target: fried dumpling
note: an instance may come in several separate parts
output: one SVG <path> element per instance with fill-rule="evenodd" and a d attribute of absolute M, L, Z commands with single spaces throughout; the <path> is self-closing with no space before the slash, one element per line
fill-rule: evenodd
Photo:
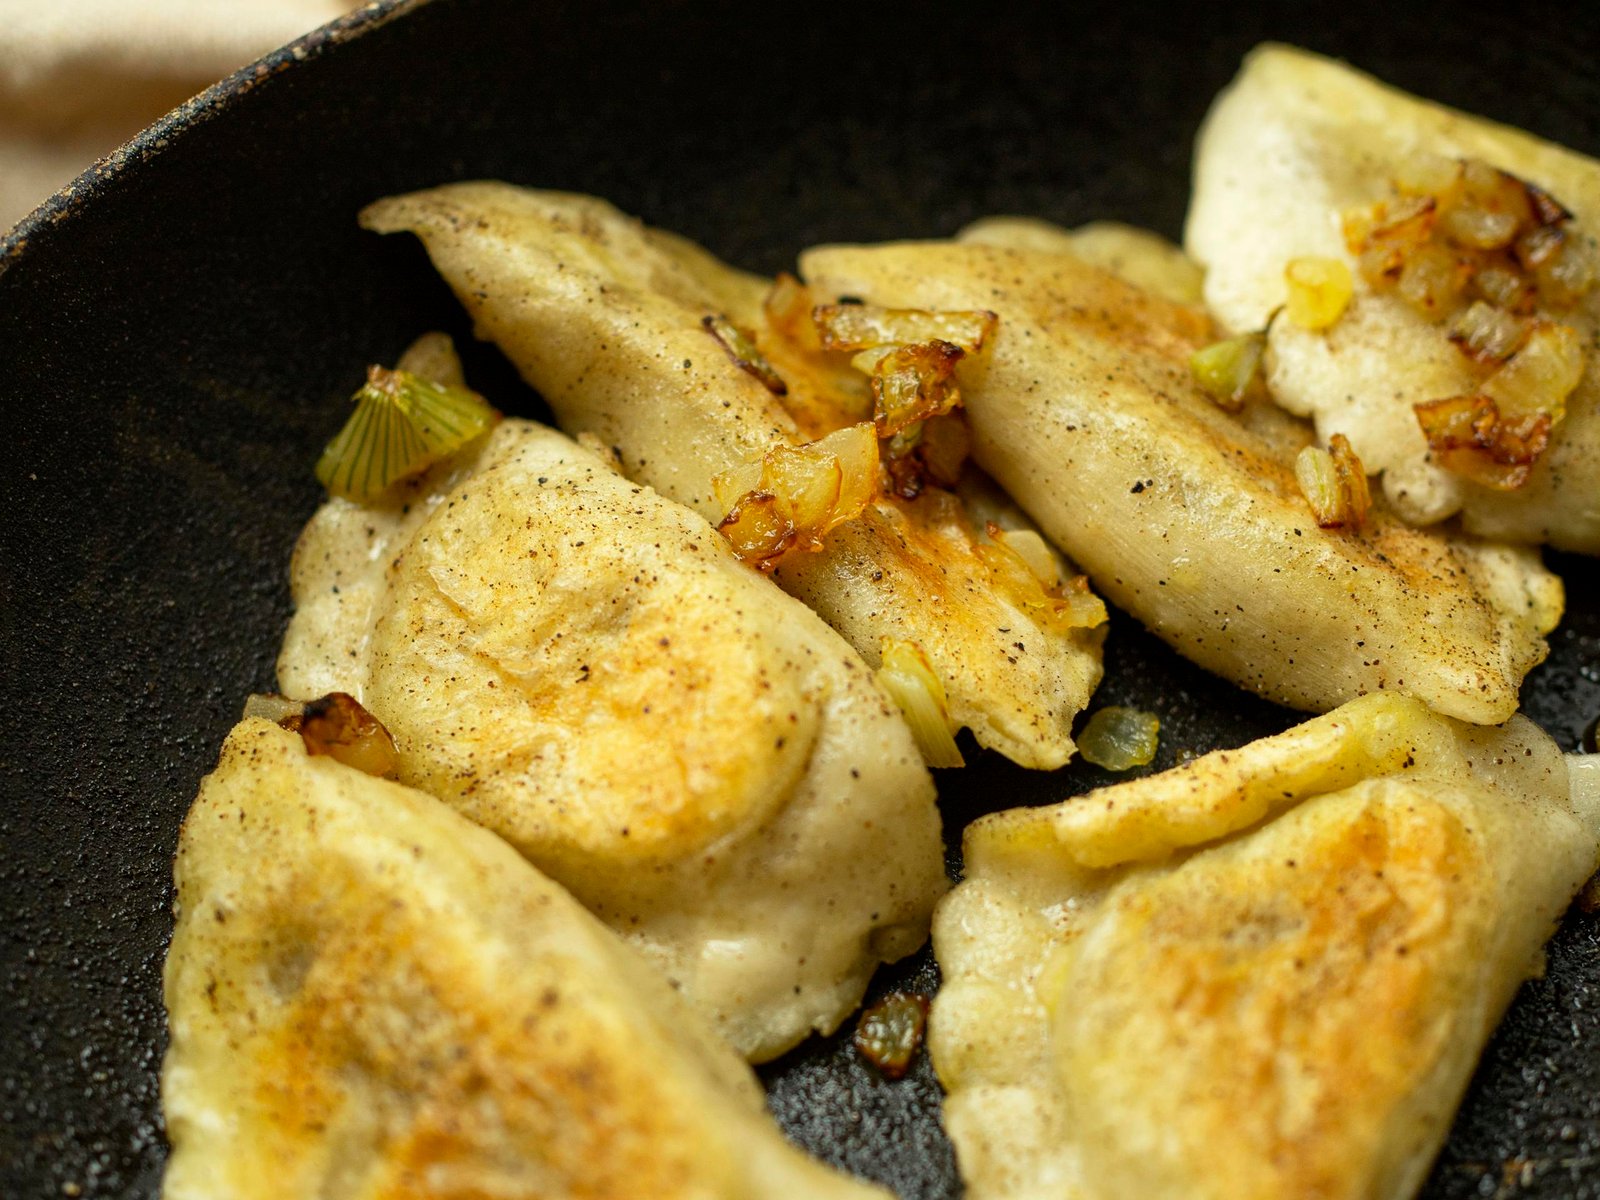
<path fill-rule="evenodd" d="M 1069 254 L 1155 295 L 1178 304 L 1200 304 L 1203 297 L 1203 270 L 1179 247 L 1152 231 L 1114 221 L 1097 221 L 1070 229 L 1033 217 L 991 216 L 977 220 L 957 232 L 956 241 L 1028 251 Z"/>
<path fill-rule="evenodd" d="M 1374 695 L 1249 746 L 1054 805 L 980 818 L 965 834 L 966 877 L 936 912 L 934 944 L 945 982 L 930 1016 L 930 1050 L 947 1094 L 945 1119 L 971 1199 L 1404 1200 L 1424 1179 L 1488 1036 L 1522 981 L 1540 970 L 1543 942 L 1600 857 L 1600 759 L 1565 759 L 1547 735 L 1519 716 L 1502 728 L 1472 727 L 1433 715 L 1415 700 Z"/>
<path fill-rule="evenodd" d="M 559 433 L 527 421 L 505 420 L 480 448 L 370 505 L 331 499 L 308 524 L 294 558 L 291 587 L 298 606 L 279 661 L 280 687 L 299 699 L 339 690 L 357 697 L 394 735 L 402 781 L 425 790 L 507 840 L 650 958 L 744 1055 L 771 1058 L 815 1030 L 831 1031 L 857 1004 L 873 969 L 920 946 L 945 876 L 933 785 L 906 726 L 859 656 L 809 610 L 733 557 L 723 539 L 697 514 L 621 477 L 603 459 Z"/>
<path fill-rule="evenodd" d="M 550 405 L 567 432 L 592 434 L 617 452 L 623 472 L 718 523 L 730 512 L 713 484 L 776 449 L 810 443 L 849 423 L 872 419 L 866 376 L 788 340 L 769 281 L 728 268 L 696 245 L 642 225 L 598 199 L 470 182 L 382 200 L 362 214 L 369 229 L 416 233 L 484 336 L 499 345 Z M 821 615 L 876 669 L 886 640 L 912 643 L 923 653 L 945 692 L 951 726 L 970 728 L 979 742 L 1028 767 L 1057 768 L 1072 755 L 1071 726 L 1101 676 L 1101 628 L 1055 620 L 1029 580 L 1005 569 L 986 531 L 951 487 L 917 484 L 914 496 L 880 494 L 856 517 L 830 530 L 816 551 L 792 550 L 779 560 L 774 577 Z M 812 306 L 790 279 L 780 307 L 808 331 Z"/>
<path fill-rule="evenodd" d="M 163 1187 L 164 1200 L 408 1197 L 690 1198 L 887 1197 L 886 1193 L 826 1169 L 787 1144 L 764 1110 L 761 1088 L 749 1069 L 642 959 L 501 841 L 421 793 L 305 752 L 300 737 L 262 719 L 236 726 L 185 822 L 175 867 L 177 924 L 164 975 L 171 1036 L 161 1083 L 171 1151 Z"/>
<path fill-rule="evenodd" d="M 1252 691 L 1296 708 L 1323 712 L 1360 694 L 1387 689 L 1417 696 L 1448 715 L 1480 723 L 1502 722 L 1516 711 L 1519 681 L 1549 651 L 1543 637 L 1560 618 L 1561 585 L 1531 550 L 1490 544 L 1439 530 L 1411 530 L 1379 504 L 1360 529 L 1318 527 L 1297 481 L 1292 463 L 1306 436 L 1292 419 L 1262 403 L 1236 418 L 1221 410 L 1195 383 L 1189 359 L 1216 336 L 1204 312 L 1151 295 L 1071 256 L 987 245 L 936 242 L 817 248 L 801 256 L 802 273 L 817 289 L 894 307 L 995 310 L 1000 320 L 989 352 L 962 381 L 975 458 L 1090 576 L 1097 589 L 1187 657 Z"/>
<path fill-rule="evenodd" d="M 1315 419 L 1322 438 L 1344 432 L 1369 471 L 1384 471 L 1384 488 L 1400 514 L 1415 522 L 1435 521 L 1458 511 L 1470 532 L 1600 554 L 1600 295 L 1595 237 L 1600 233 L 1600 163 L 1521 132 L 1408 96 L 1340 63 L 1282 46 L 1265 46 L 1250 54 L 1238 78 L 1217 99 L 1199 138 L 1185 246 L 1206 268 L 1205 299 L 1224 325 L 1236 331 L 1261 329 L 1286 297 L 1285 267 L 1299 257 L 1336 259 L 1351 268 L 1355 293 L 1341 316 L 1323 331 L 1273 319 L 1269 333 L 1268 382 L 1280 404 Z M 1415 407 L 1455 400 L 1421 413 Z"/>

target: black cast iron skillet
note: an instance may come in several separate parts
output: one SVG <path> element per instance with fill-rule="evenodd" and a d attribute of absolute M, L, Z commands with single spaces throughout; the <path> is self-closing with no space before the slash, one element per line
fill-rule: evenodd
<path fill-rule="evenodd" d="M 1364 2 L 1306 9 L 1198 7 L 1180 18 L 1135 5 L 904 12 L 863 5 L 770 12 L 756 6 L 437 0 L 373 6 L 238 75 L 162 122 L 33 215 L 0 246 L 0 373 L 5 501 L 0 526 L 0 700 L 13 725 L 0 750 L 0 1196 L 153 1197 L 164 1155 L 156 1081 L 164 1037 L 158 975 L 170 928 L 169 866 L 179 821 L 248 691 L 270 689 L 275 648 L 288 614 L 285 568 L 296 533 L 320 498 L 309 468 L 369 361 L 389 362 L 415 333 L 442 325 L 471 347 L 462 316 L 413 243 L 359 233 L 353 214 L 376 196 L 451 179 L 486 176 L 600 194 L 747 267 L 773 272 L 816 241 L 943 235 L 985 212 L 1026 212 L 1069 223 L 1110 215 L 1178 234 L 1186 200 L 1191 138 L 1208 101 L 1250 45 L 1269 36 L 1344 56 L 1404 87 L 1600 154 L 1600 85 L 1587 58 L 1600 42 L 1593 6 L 1410 9 Z M 1573 910 L 1486 1056 L 1425 1196 L 1600 1197 L 1600 919 Z M 813 1041 L 763 1072 L 779 1120 L 812 1151 L 916 1198 L 960 1192 L 926 1061 L 903 1083 L 881 1082 L 838 1039 Z M 1238 744 L 1296 719 L 1191 668 L 1123 617 L 1115 619 L 1101 701 L 1139 704 L 1163 717 L 1162 768 L 1180 750 Z M 1596 561 L 1550 556 L 1569 583 L 1570 616 L 1523 692 L 1526 709 L 1571 750 L 1600 708 L 1600 574 Z M 1047 777 L 1020 771 L 967 745 L 974 766 L 940 777 L 951 846 L 978 812 L 1064 797 L 1105 780 L 1083 765 Z M 467 361 L 474 383 L 514 412 L 542 410 L 494 351 L 477 346 Z M 937 976 L 926 953 L 877 981 L 932 989 Z"/>

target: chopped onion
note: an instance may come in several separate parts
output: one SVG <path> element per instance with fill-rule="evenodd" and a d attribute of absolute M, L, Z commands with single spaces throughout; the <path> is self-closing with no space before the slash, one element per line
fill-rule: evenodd
<path fill-rule="evenodd" d="M 1557 253 L 1535 267 L 1535 277 L 1540 293 L 1553 307 L 1570 307 L 1591 291 L 1600 277 L 1600 266 L 1597 266 L 1595 251 L 1591 244 L 1568 238 Z"/>
<path fill-rule="evenodd" d="M 821 439 L 798 447 L 779 446 L 768 452 L 759 463 L 743 465 L 713 478 L 713 488 L 727 514 L 719 526 L 740 559 L 769 571 L 788 549 L 819 550 L 828 531 L 859 515 L 876 494 L 878 479 L 878 442 L 871 424 L 861 423 L 838 430 Z"/>
<path fill-rule="evenodd" d="M 1482 249 L 1499 249 L 1510 245 L 1516 235 L 1520 221 L 1517 213 L 1494 207 L 1472 207 L 1464 205 L 1451 208 L 1441 220 L 1442 231 L 1452 240 L 1462 245 Z"/>
<path fill-rule="evenodd" d="M 1493 305 L 1478 299 L 1455 322 L 1449 333 L 1450 340 L 1471 358 L 1482 363 L 1503 363 L 1518 351 L 1528 335 L 1531 323 Z"/>
<path fill-rule="evenodd" d="M 872 366 L 870 387 L 874 402 L 874 419 L 880 437 L 889 437 L 912 424 L 948 412 L 960 402 L 960 395 L 954 379 L 954 368 L 964 353 L 957 345 L 936 338 L 929 342 L 893 347 Z"/>
<path fill-rule="evenodd" d="M 1255 332 L 1215 343 L 1195 352 L 1190 359 L 1191 373 L 1197 384 L 1221 407 L 1230 412 L 1240 412 L 1258 374 L 1266 342 L 1265 332 Z"/>
<path fill-rule="evenodd" d="M 1334 324 L 1344 312 L 1353 294 L 1353 280 L 1348 266 L 1341 260 L 1322 257 L 1302 257 L 1290 261 L 1284 270 L 1288 288 L 1287 315 L 1293 323 L 1307 330 L 1323 330 Z"/>
<path fill-rule="evenodd" d="M 714 338 L 735 365 L 754 377 L 773 394 L 781 396 L 787 393 L 787 384 L 759 350 L 751 336 L 736 326 L 725 316 L 719 314 L 702 317 L 702 325 Z"/>
<path fill-rule="evenodd" d="M 861 1015 L 853 1039 L 856 1048 L 886 1079 L 897 1080 L 904 1077 L 922 1041 L 929 1005 L 927 997 L 905 992 L 893 992 L 867 1007 Z"/>
<path fill-rule="evenodd" d="M 877 677 L 903 714 L 928 766 L 937 768 L 963 766 L 964 760 L 954 739 L 944 686 L 920 646 L 913 642 L 885 637 L 882 643 L 881 662 Z"/>
<path fill-rule="evenodd" d="M 1553 425 L 1564 417 L 1566 401 L 1581 379 L 1586 365 L 1581 336 L 1574 328 L 1562 324 L 1540 321 L 1535 323 L 1519 350 L 1483 383 L 1482 392 L 1494 401 L 1503 417 L 1515 418 L 1540 413 L 1549 413 Z"/>
<path fill-rule="evenodd" d="M 1503 249 L 1513 242 L 1519 229 L 1536 221 L 1533 199 L 1527 184 L 1478 160 L 1467 160 L 1463 165 L 1458 193 L 1442 211 L 1440 227 L 1442 233 L 1457 244 L 1483 250 Z"/>
<path fill-rule="evenodd" d="M 1154 758 L 1158 748 L 1160 720 L 1155 714 L 1127 707 L 1109 706 L 1098 710 L 1091 716 L 1077 739 L 1078 750 L 1086 761 L 1110 771 L 1122 771 L 1149 764 Z"/>
<path fill-rule="evenodd" d="M 1540 225 L 1528 230 L 1518 238 L 1514 248 L 1514 254 L 1518 264 L 1526 270 L 1534 270 L 1540 266 L 1551 261 L 1563 251 L 1567 238 L 1566 232 L 1560 225 Z"/>
<path fill-rule="evenodd" d="M 342 692 L 335 692 L 305 703 L 298 730 L 310 755 L 326 755 L 373 776 L 391 778 L 397 775 L 399 768 L 398 754 L 392 737 L 382 723 L 351 696 Z"/>
<path fill-rule="evenodd" d="M 1334 434 L 1327 450 L 1314 446 L 1303 447 L 1295 461 L 1296 478 L 1318 524 L 1321 528 L 1359 527 L 1364 521 L 1372 503 L 1364 469 L 1344 434 Z"/>
<path fill-rule="evenodd" d="M 1415 405 L 1414 410 L 1435 459 L 1443 466 L 1483 486 L 1508 491 L 1525 486 L 1533 467 L 1547 446 L 1553 417 L 1544 411 L 1512 421 L 1503 417 L 1495 401 L 1487 395 L 1451 397 Z"/>
<path fill-rule="evenodd" d="M 1355 528 L 1364 524 L 1371 507 L 1371 496 L 1365 469 L 1347 437 L 1340 432 L 1330 437 L 1329 450 L 1343 499 L 1346 523 Z"/>
<path fill-rule="evenodd" d="M 907 500 L 916 499 L 930 483 L 948 489 L 957 485 L 970 450 L 970 438 L 965 421 L 958 410 L 912 424 L 897 432 L 881 444 L 883 463 L 889 474 L 895 495 Z"/>
<path fill-rule="evenodd" d="M 1532 312 L 1537 304 L 1538 295 L 1535 282 L 1509 264 L 1490 262 L 1479 266 L 1469 282 L 1471 292 L 1497 306 L 1508 311 L 1525 314 Z"/>
<path fill-rule="evenodd" d="M 1329 452 L 1317 446 L 1306 446 L 1299 453 L 1295 462 L 1295 476 L 1319 526 L 1336 527 L 1343 523 L 1339 516 L 1341 497 L 1337 473 Z"/>
<path fill-rule="evenodd" d="M 862 304 L 820 305 L 813 309 L 813 319 L 819 332 L 823 348 L 830 350 L 856 351 L 891 345 L 909 345 L 937 340 L 951 343 L 970 355 L 978 353 L 997 327 L 998 317 L 992 312 L 983 310 L 940 312 L 910 309 L 894 309 Z"/>
<path fill-rule="evenodd" d="M 1404 166 L 1397 184 L 1401 198 L 1345 213 L 1344 226 L 1347 246 L 1356 257 L 1361 274 L 1376 288 L 1395 287 L 1403 298 L 1432 320 L 1448 316 L 1461 299 L 1471 295 L 1510 312 L 1529 315 L 1541 305 L 1561 309 L 1576 303 L 1600 278 L 1591 253 L 1568 229 L 1572 214 L 1557 200 L 1537 186 L 1475 159 L 1450 166 L 1426 156 Z"/>
<path fill-rule="evenodd" d="M 1419 312 L 1430 319 L 1440 320 L 1456 308 L 1471 277 L 1471 266 L 1446 247 L 1438 245 L 1425 245 L 1418 248 L 1401 266 L 1396 286 L 1399 293 Z"/>
<path fill-rule="evenodd" d="M 1432 196 L 1408 196 L 1392 203 L 1380 203 L 1364 208 L 1347 211 L 1343 217 L 1343 230 L 1347 249 L 1356 256 L 1361 273 L 1376 285 L 1397 280 L 1407 260 L 1430 241 L 1437 218 L 1438 203 Z"/>
<path fill-rule="evenodd" d="M 405 371 L 369 367 L 367 383 L 355 395 L 356 411 L 319 457 L 315 470 L 317 478 L 331 494 L 360 503 L 375 499 L 401 479 L 420 473 L 489 430 L 499 415 L 480 397 L 464 389 L 444 386 Z"/>

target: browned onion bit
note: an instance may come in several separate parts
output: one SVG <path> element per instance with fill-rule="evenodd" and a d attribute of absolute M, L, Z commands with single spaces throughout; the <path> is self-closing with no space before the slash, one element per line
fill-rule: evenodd
<path fill-rule="evenodd" d="M 1512 491 L 1526 484 L 1534 464 L 1548 444 L 1552 420 L 1548 412 L 1535 412 L 1515 421 L 1506 419 L 1493 399 L 1482 394 L 1447 398 L 1414 405 L 1414 410 L 1432 452 L 1443 465 L 1477 483 L 1498 490 Z"/>
<path fill-rule="evenodd" d="M 715 314 L 702 317 L 702 324 L 736 365 L 754 377 L 775 395 L 787 395 L 787 384 L 758 349 L 753 338 L 735 325 L 724 315 Z"/>
<path fill-rule="evenodd" d="M 953 489 L 960 480 L 962 468 L 970 452 L 970 438 L 964 418 L 959 411 L 953 411 L 909 426 L 888 439 L 883 446 L 883 464 L 888 473 L 894 495 L 912 501 L 930 485 Z"/>
<path fill-rule="evenodd" d="M 1576 305 L 1600 279 L 1592 246 L 1571 231 L 1572 212 L 1542 188 L 1481 161 L 1427 160 L 1425 156 L 1406 168 L 1412 179 L 1397 180 L 1397 198 L 1344 214 L 1344 238 L 1366 280 L 1375 290 L 1391 290 L 1431 321 L 1451 320 L 1447 337 L 1482 372 L 1470 393 L 1414 406 L 1436 462 L 1473 482 L 1502 491 L 1524 486 L 1584 369 L 1584 348 L 1577 330 L 1537 314 Z"/>
<path fill-rule="evenodd" d="M 1365 279 L 1377 290 L 1392 289 L 1429 319 L 1443 319 L 1474 298 L 1525 316 L 1540 306 L 1559 308 L 1571 306 L 1594 286 L 1597 274 L 1592 251 L 1568 230 L 1573 215 L 1556 199 L 1536 185 L 1475 159 L 1424 172 L 1430 176 L 1422 190 L 1399 183 L 1399 197 L 1344 214 L 1345 241 Z"/>
<path fill-rule="evenodd" d="M 373 776 L 392 778 L 399 772 L 398 756 L 392 736 L 379 720 L 350 695 L 342 692 L 334 692 L 306 703 L 299 724 L 299 731 L 308 753 L 314 755 L 325 755 Z"/>
<path fill-rule="evenodd" d="M 1345 495 L 1349 524 L 1353 527 L 1360 527 L 1365 521 L 1371 506 L 1371 496 L 1365 469 L 1345 435 L 1337 433 L 1330 438 L 1329 449 L 1341 489 Z"/>
<path fill-rule="evenodd" d="M 861 1015 L 854 1036 L 855 1048 L 888 1080 L 898 1080 L 906 1074 L 923 1038 L 928 1008 L 928 998 L 911 993 L 894 991 L 868 1007 Z"/>
<path fill-rule="evenodd" d="M 750 492 L 735 504 L 717 528 L 727 538 L 736 557 L 764 572 L 774 569 L 779 559 L 796 544 L 798 535 L 795 523 L 778 511 L 777 498 L 770 492 Z"/>
<path fill-rule="evenodd" d="M 719 526 L 738 558 L 764 571 L 774 569 L 779 558 L 791 549 L 820 551 L 828 531 L 859 516 L 877 493 L 880 449 L 872 426 L 864 422 L 838 430 L 816 441 L 797 446 L 777 446 L 767 452 L 759 463 L 748 463 L 713 478 L 713 488 L 727 512 Z"/>
<path fill-rule="evenodd" d="M 870 386 L 874 402 L 874 421 L 880 438 L 891 437 L 910 425 L 947 412 L 960 403 L 960 395 L 954 379 L 954 368 L 965 353 L 958 345 L 939 339 L 930 342 L 898 346 L 882 357 L 872 370 Z"/>
<path fill-rule="evenodd" d="M 1448 334 L 1451 341 L 1468 357 L 1481 364 L 1498 366 L 1516 353 L 1526 339 L 1531 326 L 1530 321 L 1479 299 L 1457 317 Z"/>
<path fill-rule="evenodd" d="M 1359 528 L 1364 522 L 1371 507 L 1371 496 L 1364 467 L 1344 434 L 1333 434 L 1326 451 L 1314 446 L 1307 446 L 1301 450 L 1295 461 L 1295 474 L 1314 517 L 1321 528 Z"/>

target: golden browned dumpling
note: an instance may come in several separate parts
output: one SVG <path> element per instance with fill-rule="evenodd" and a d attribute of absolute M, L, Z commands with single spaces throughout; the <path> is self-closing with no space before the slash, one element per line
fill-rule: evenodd
<path fill-rule="evenodd" d="M 717 523 L 729 512 L 712 482 L 775 449 L 812 441 L 873 413 L 865 375 L 787 342 L 770 304 L 769 281 L 733 270 L 681 238 L 645 227 L 596 198 L 469 182 L 380 201 L 362 215 L 369 229 L 415 232 L 484 335 L 499 345 L 550 405 L 568 433 L 590 433 L 617 451 L 622 471 Z M 913 643 L 926 656 L 946 695 L 951 724 L 970 727 L 979 742 L 1026 766 L 1052 769 L 1072 755 L 1071 725 L 1100 679 L 1102 630 L 1042 618 L 1032 596 L 1012 587 L 1013 577 L 992 568 L 986 529 L 949 488 L 927 485 L 913 495 L 880 495 L 857 517 L 830 530 L 818 550 L 785 553 L 774 573 L 780 584 L 818 613 L 877 668 L 885 639 Z M 768 361 L 762 371 L 705 323 L 724 318 L 746 332 Z M 810 305 L 797 287 L 789 294 L 796 323 L 810 328 Z"/>
<path fill-rule="evenodd" d="M 402 778 L 509 841 L 651 959 L 742 1053 L 757 1061 L 775 1056 L 815 1030 L 831 1031 L 856 1005 L 874 967 L 913 951 L 925 938 L 932 904 L 945 887 L 940 830 L 931 781 L 906 726 L 859 656 L 810 611 L 731 555 L 726 543 L 700 516 L 627 479 L 562 434 L 529 422 L 506 420 L 476 452 L 441 466 L 383 502 L 361 505 L 333 498 L 312 519 L 295 554 L 292 585 L 298 607 L 278 665 L 282 690 L 303 699 L 334 690 L 352 693 L 394 734 Z"/>
<path fill-rule="evenodd" d="M 1480 723 L 1502 722 L 1515 712 L 1520 679 L 1548 653 L 1543 637 L 1560 618 L 1562 589 L 1533 551 L 1490 544 L 1444 531 L 1409 529 L 1380 505 L 1360 530 L 1318 527 L 1291 466 L 1306 436 L 1267 404 L 1236 418 L 1221 410 L 1195 383 L 1189 358 L 1217 336 L 1202 311 L 1148 294 L 1072 256 L 988 245 L 937 242 L 818 248 L 802 255 L 802 272 L 818 289 L 895 307 L 955 309 L 985 306 L 1000 316 L 991 351 L 962 381 L 977 460 L 1090 576 L 1099 590 L 1190 659 L 1261 695 L 1298 708 L 1320 711 L 1378 689 L 1415 695 L 1448 715 Z"/>
<path fill-rule="evenodd" d="M 1285 46 L 1265 46 L 1250 54 L 1238 78 L 1217 99 L 1199 138 L 1185 246 L 1206 268 L 1205 301 L 1231 330 L 1260 329 L 1286 297 L 1285 267 L 1296 257 L 1326 257 L 1348 265 L 1355 289 L 1348 309 L 1326 330 L 1303 329 L 1290 319 L 1272 321 L 1267 380 L 1280 404 L 1315 418 L 1320 435 L 1347 434 L 1368 471 L 1384 471 L 1384 488 L 1402 516 L 1421 523 L 1460 512 L 1468 530 L 1490 536 L 1600 553 L 1600 296 L 1595 238 L 1600 232 L 1600 163 L 1531 136 L 1406 95 L 1342 64 Z M 1482 403 L 1472 432 L 1444 423 L 1431 448 L 1414 406 L 1474 395 L 1494 402 L 1497 431 L 1485 431 Z M 1556 418 L 1548 430 L 1538 430 L 1540 412 Z"/>
<path fill-rule="evenodd" d="M 1600 856 L 1600 759 L 1566 761 L 1548 736 L 1521 717 L 1500 728 L 1473 727 L 1435 716 L 1415 700 L 1374 695 L 1239 750 L 1213 753 L 1180 768 L 1046 807 L 984 817 L 966 831 L 966 878 L 938 908 L 933 936 L 945 983 L 931 1013 L 931 1054 L 948 1094 L 945 1117 L 972 1200 L 1024 1197 L 1057 1200 L 1404 1200 L 1424 1179 L 1487 1037 L 1521 982 L 1540 970 L 1542 944 Z"/>
<path fill-rule="evenodd" d="M 456 1200 L 531 1196 L 559 1200 L 861 1198 L 888 1195 L 815 1164 L 785 1142 L 764 1110 L 761 1088 L 747 1067 L 643 960 L 501 841 L 419 792 L 305 753 L 300 736 L 252 718 L 236 727 L 185 822 L 175 868 L 178 921 L 165 972 L 171 1039 L 163 1071 L 163 1103 L 172 1150 L 163 1186 L 164 1200 L 242 1200 L 315 1196 L 328 1200 Z"/>
<path fill-rule="evenodd" d="M 1037 218 L 992 216 L 971 223 L 957 234 L 957 241 L 1028 251 L 1069 254 L 1164 299 L 1180 304 L 1200 304 L 1203 294 L 1203 271 L 1182 249 L 1152 231 L 1112 221 L 1095 221 L 1071 230 Z"/>

